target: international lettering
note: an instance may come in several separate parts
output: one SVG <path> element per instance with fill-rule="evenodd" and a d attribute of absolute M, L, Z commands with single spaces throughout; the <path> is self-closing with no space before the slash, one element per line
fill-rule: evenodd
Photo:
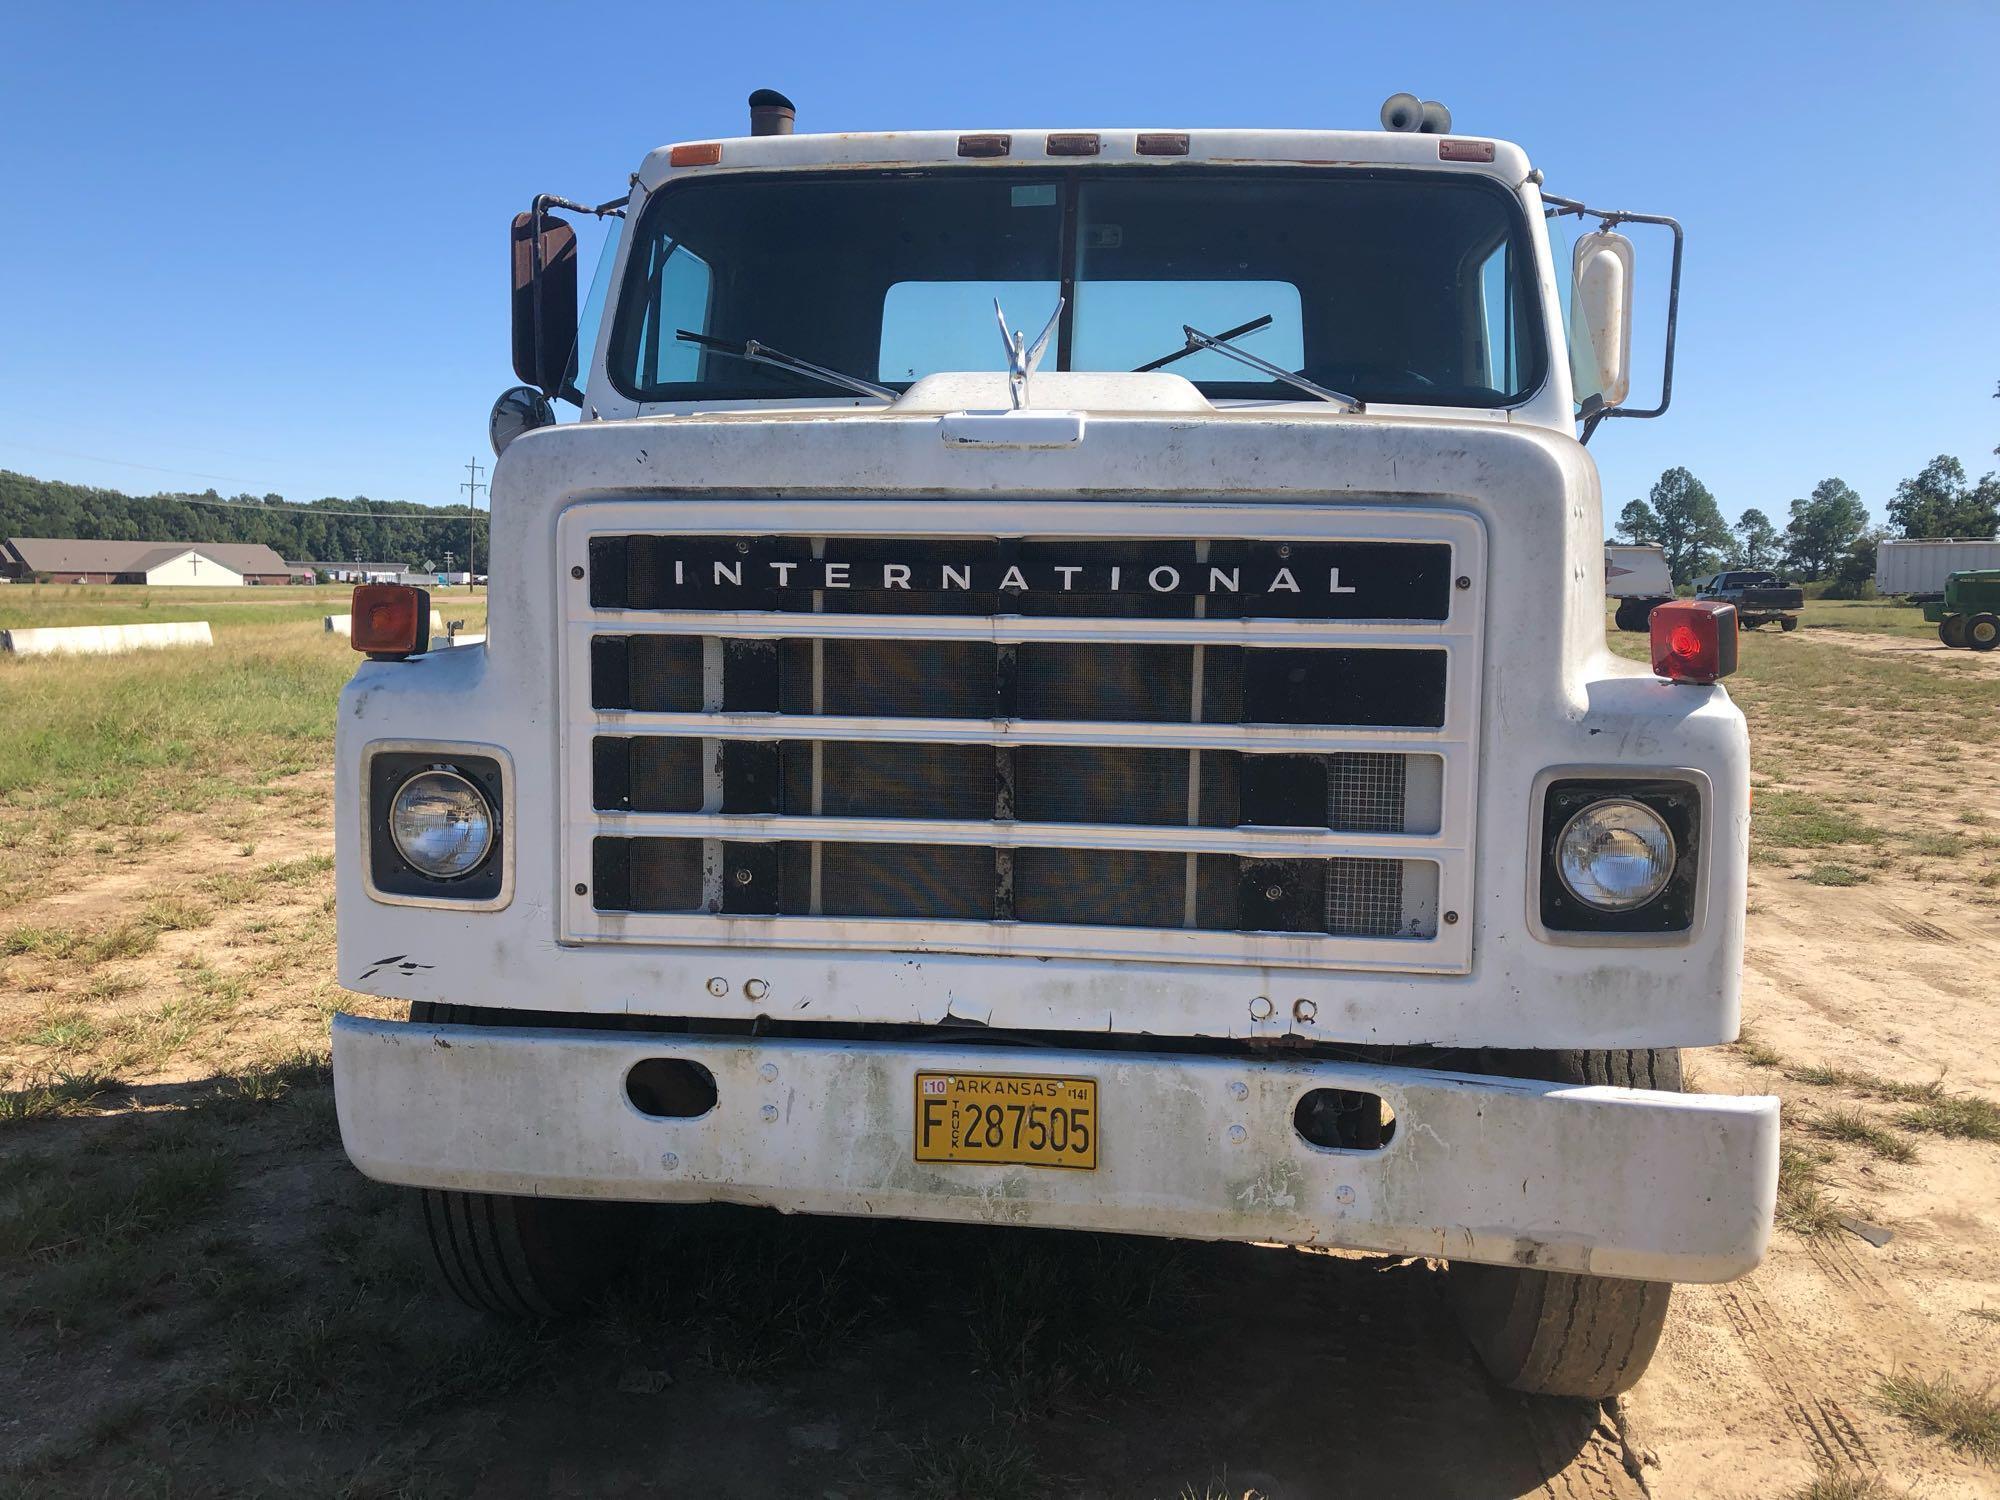
<path fill-rule="evenodd" d="M 1353 595 L 1360 585 L 1344 577 L 1341 567 L 1295 570 L 1290 564 L 1185 567 L 1171 562 L 1133 568 L 1116 564 L 1046 563 L 1029 564 L 815 560 L 715 560 L 690 562 L 676 557 L 670 566 L 673 587 L 712 590 L 871 590 L 905 592 L 1091 593 L 1202 594 L 1213 596 L 1291 594 Z"/>

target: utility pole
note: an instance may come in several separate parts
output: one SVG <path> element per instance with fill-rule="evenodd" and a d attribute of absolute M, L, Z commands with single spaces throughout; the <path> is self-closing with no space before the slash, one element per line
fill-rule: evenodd
<path fill-rule="evenodd" d="M 469 479 L 458 486 L 468 493 L 468 502 L 471 513 L 468 517 L 468 591 L 475 589 L 474 576 L 476 572 L 476 522 L 478 495 L 481 490 L 490 490 L 490 486 L 481 482 L 481 476 L 485 471 L 476 459 L 467 464 Z"/>

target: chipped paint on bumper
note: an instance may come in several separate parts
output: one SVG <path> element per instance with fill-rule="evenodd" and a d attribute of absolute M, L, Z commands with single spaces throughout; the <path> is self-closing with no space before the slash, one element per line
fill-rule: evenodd
<path fill-rule="evenodd" d="M 965 1046 L 732 1039 L 385 1022 L 342 1015 L 334 1023 L 334 1065 L 342 1140 L 357 1168 L 383 1182 L 494 1193 L 642 1201 L 726 1201 L 798 1212 L 1058 1227 L 1215 1240 L 1282 1242 L 1683 1282 L 1727 1281 L 1754 1267 L 1768 1242 L 1777 1175 L 1778 1100 L 1573 1086 L 1356 1063 Z M 1101 1166 L 1092 1173 L 915 1162 L 912 1149 L 912 1075 L 919 1070 L 1086 1074 L 1100 1080 Z M 1376 1153 L 1311 1146 L 1292 1129 L 1297 1099 L 1315 1087 L 1378 1093 L 1396 1114 L 1394 1138 Z M 627 1101 L 624 1076 L 647 1057 L 690 1058 L 715 1075 L 718 1103 L 697 1119 L 649 1118 Z"/>

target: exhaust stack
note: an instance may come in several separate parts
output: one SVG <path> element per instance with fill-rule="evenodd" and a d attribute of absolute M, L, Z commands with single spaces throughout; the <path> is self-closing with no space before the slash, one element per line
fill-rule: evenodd
<path fill-rule="evenodd" d="M 788 97 L 774 90 L 760 89 L 749 95 L 750 119 L 750 132 L 751 136 L 788 135 L 794 132 L 796 113 L 795 105 Z"/>

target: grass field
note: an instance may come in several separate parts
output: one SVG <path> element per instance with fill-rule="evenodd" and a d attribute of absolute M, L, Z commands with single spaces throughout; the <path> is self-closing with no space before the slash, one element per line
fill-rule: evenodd
<path fill-rule="evenodd" d="M 0 1340 L 0 1495 L 378 1495 L 650 1493 L 662 1473 L 678 1493 L 1014 1500 L 1040 1495 L 1271 1496 L 1337 1492 L 1531 1494 L 1563 1464 L 1623 1473 L 1596 1411 L 1498 1396 L 1478 1379 L 1422 1263 L 891 1224 L 788 1221 L 721 1210 L 667 1220 L 642 1241 L 647 1263 L 579 1326 L 518 1329 L 463 1316 L 424 1286 L 398 1192 L 361 1180 L 340 1154 L 325 1058 L 327 1018 L 341 1006 L 396 1013 L 332 984 L 330 761 L 334 703 L 353 653 L 316 627 L 344 590 L 147 600 L 118 589 L 0 589 L 0 625 L 208 617 L 217 645 L 106 658 L 0 660 Z M 1865 653 L 1835 635 L 1900 633 L 1865 606 L 1813 603 L 1804 632 L 1748 635 L 1732 691 L 1751 721 L 1754 751 L 1752 962 L 1798 975 L 1754 991 L 1775 1019 L 1741 1048 L 1702 1057 L 1703 1087 L 1785 1090 L 1789 1123 L 1777 1272 L 1809 1278 L 1845 1215 L 1917 1226 L 1896 1245 L 1945 1246 L 1921 1284 L 1934 1302 L 1942 1263 L 1966 1278 L 1949 1339 L 1917 1340 L 1901 1325 L 1864 1327 L 1869 1383 L 1850 1399 L 1877 1452 L 1923 1469 L 1931 1452 L 1989 1453 L 1990 1408 L 1952 1350 L 2000 1339 L 1977 1309 L 2000 1302 L 1986 1219 L 2000 1120 L 1979 1081 L 1991 1028 L 1954 1037 L 1949 1019 L 1980 1003 L 1950 958 L 2000 926 L 2000 779 L 1988 768 L 2000 679 L 1958 652 L 1913 660 Z M 1703 1346 L 1683 1383 L 1671 1352 L 1641 1390 L 1703 1439 L 1728 1422 L 1698 1409 L 1703 1390 L 1788 1432 L 1769 1390 Z M 1878 1003 L 1820 951 L 1886 911 L 1910 930 L 1860 950 L 1898 978 Z M 1934 1170 L 1946 1187 L 1934 1221 L 1910 1197 Z M 1731 1324 L 1690 1288 L 1682 1318 Z M 1869 1290 L 1863 1322 L 1911 1300 Z M 1906 1356 L 1892 1397 L 1868 1394 Z M 443 607 L 483 624 L 483 599 Z M 1613 635 L 1615 650 L 1642 657 L 1643 638 Z"/>

